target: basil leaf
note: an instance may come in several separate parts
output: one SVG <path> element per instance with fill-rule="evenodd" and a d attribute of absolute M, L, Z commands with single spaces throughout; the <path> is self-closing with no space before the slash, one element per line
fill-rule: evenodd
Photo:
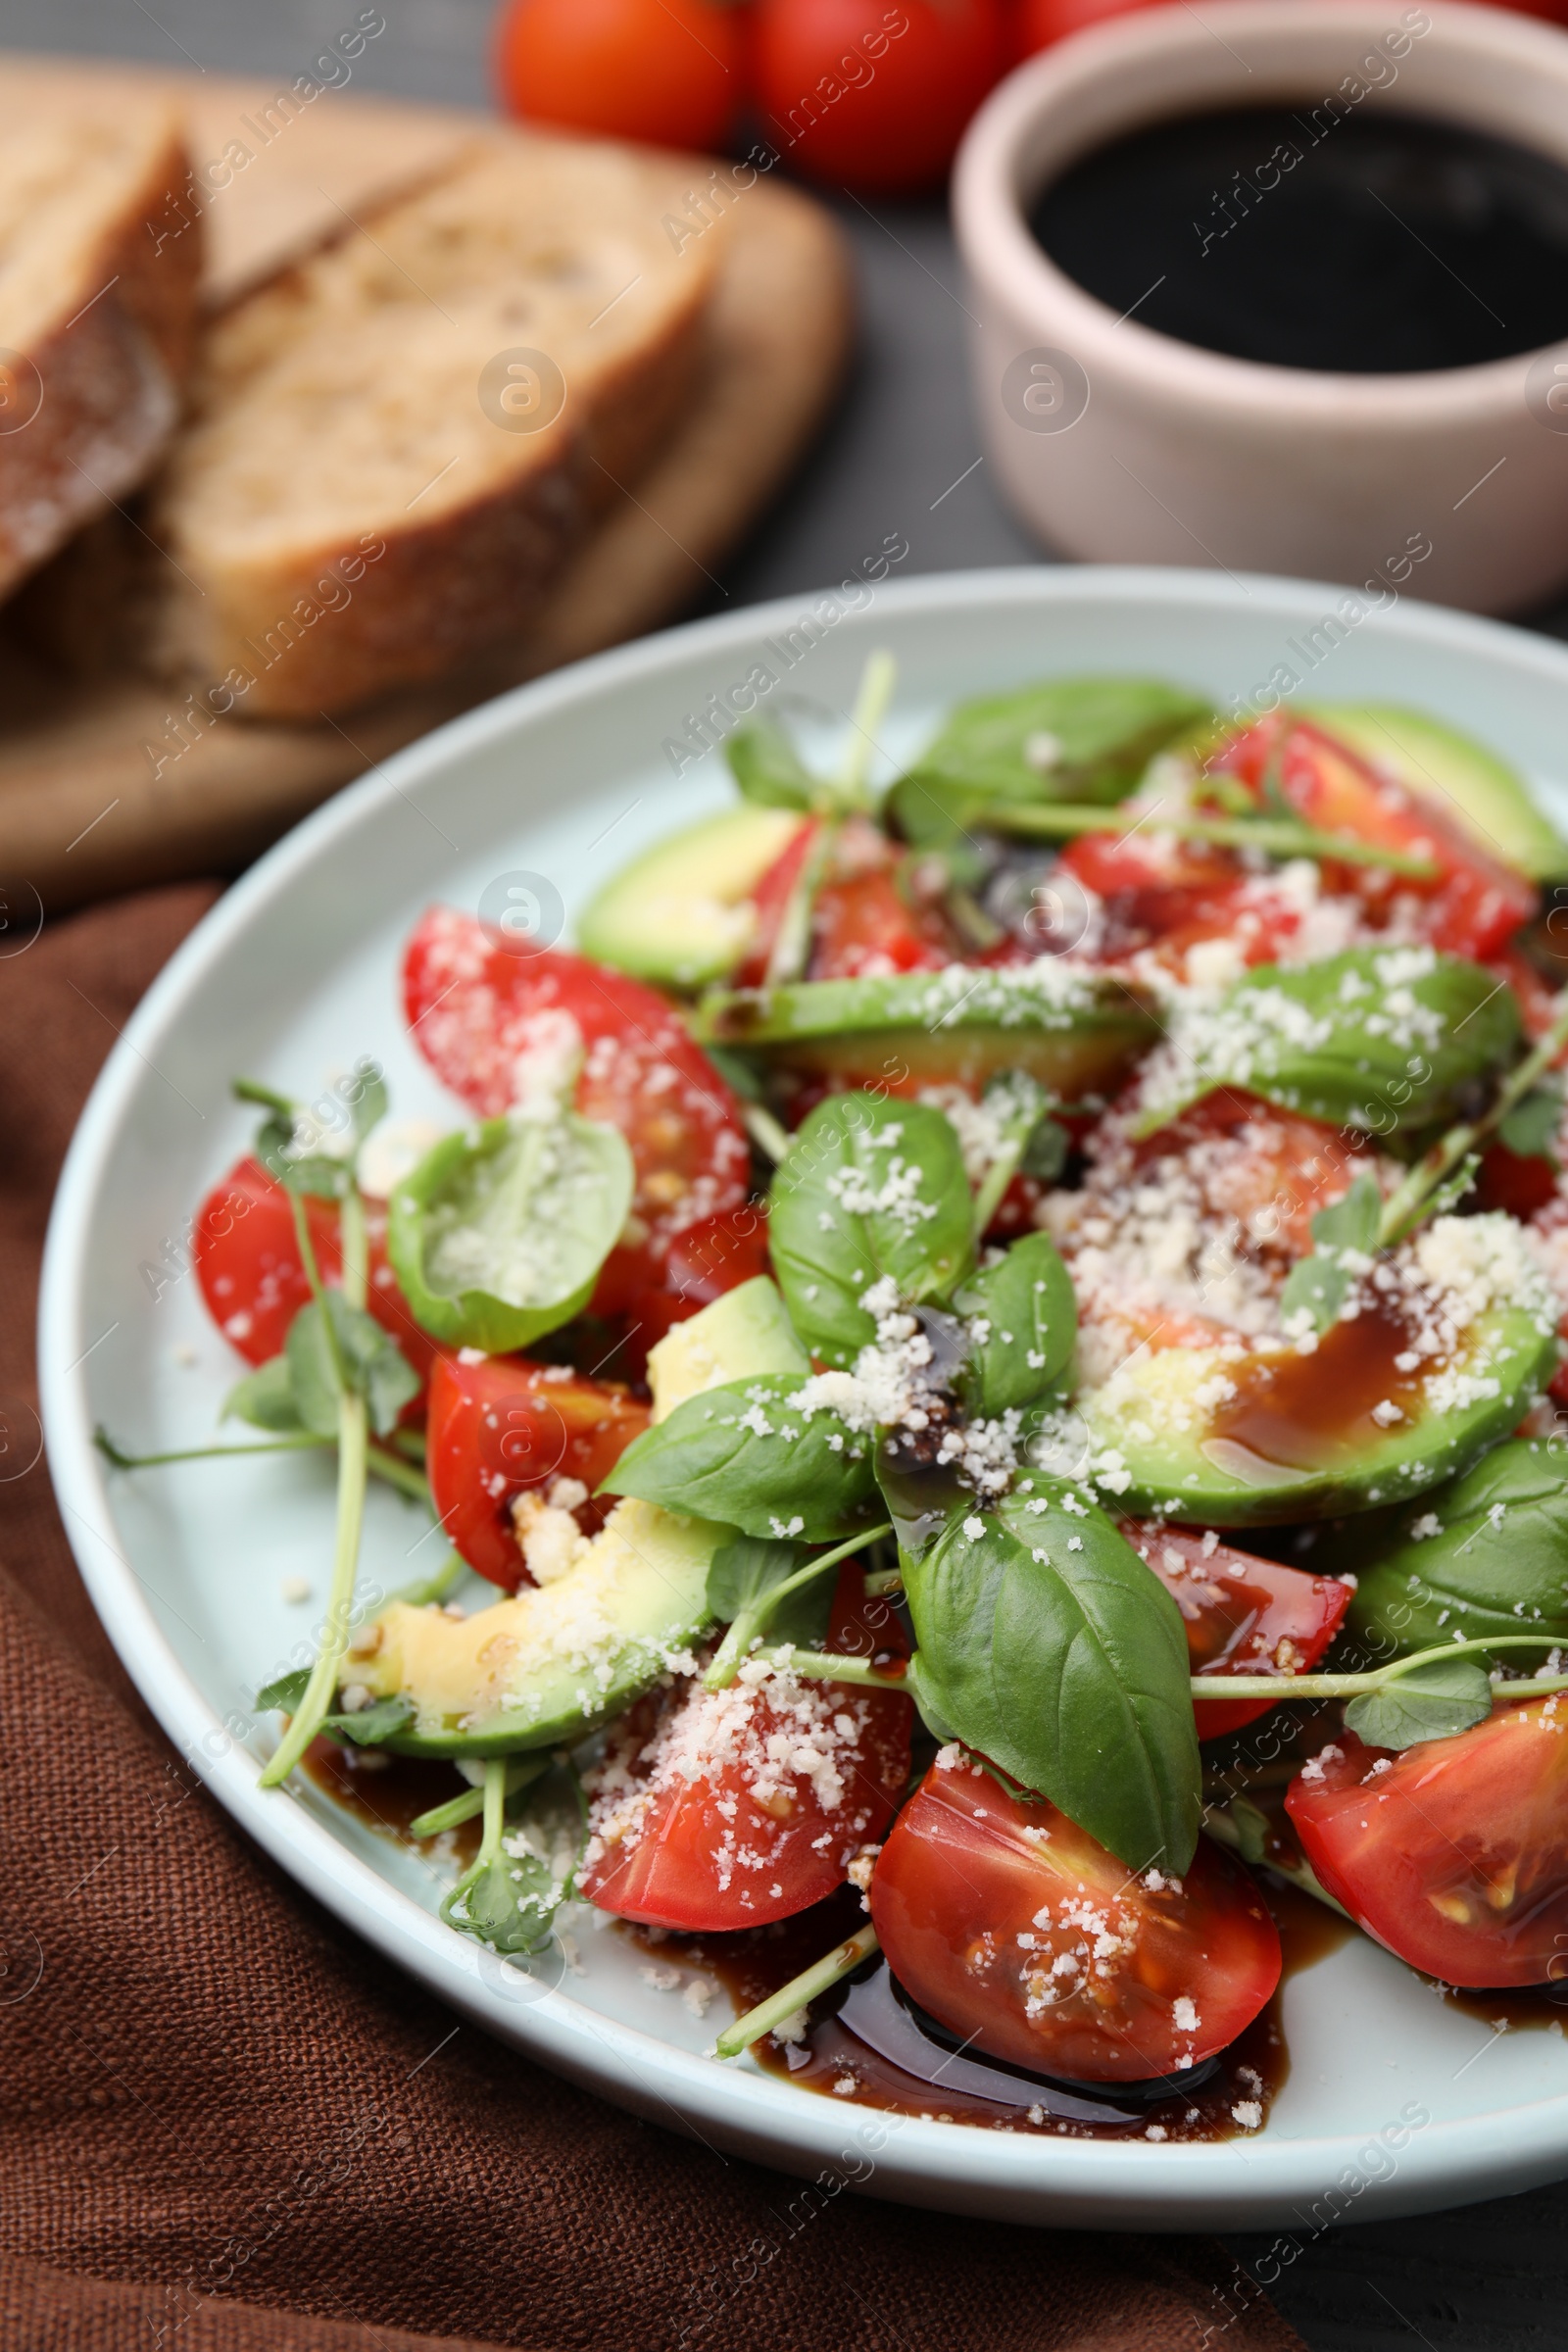
<path fill-rule="evenodd" d="M 646 1431 L 623 1452 L 599 1492 L 633 1495 L 678 1513 L 718 1521 L 754 1537 L 811 1544 L 844 1539 L 877 1518 L 871 1438 L 853 1433 L 837 1415 L 819 1408 L 807 1417 L 790 1408 L 808 1375 L 768 1375 L 716 1387 L 686 1399 L 666 1419 Z"/>
<path fill-rule="evenodd" d="M 1463 1732 L 1490 1718 L 1494 1692 L 1486 1670 L 1477 1658 L 1433 1661 L 1381 1688 L 1350 1700 L 1344 1711 L 1347 1728 L 1369 1744 L 1396 1750 Z"/>
<path fill-rule="evenodd" d="M 745 1611 L 757 1610 L 766 1642 L 818 1648 L 825 1640 L 836 1585 L 836 1565 L 818 1581 L 803 1586 L 774 1606 L 767 1606 L 767 1595 L 803 1567 L 808 1555 L 806 1545 L 742 1537 L 718 1548 L 710 1567 L 707 1590 L 708 1611 L 718 1621 L 730 1625 Z"/>
<path fill-rule="evenodd" d="M 725 743 L 725 758 L 743 798 L 755 806 L 811 811 L 823 788 L 802 760 L 788 734 L 778 720 L 767 714 L 737 730 Z"/>
<path fill-rule="evenodd" d="M 1281 1325 L 1288 1331 L 1297 1328 L 1296 1319 L 1304 1312 L 1312 1329 L 1321 1334 L 1334 1324 L 1357 1273 L 1367 1271 L 1376 1249 L 1382 1208 L 1382 1195 L 1374 1178 L 1364 1175 L 1356 1179 L 1342 1200 L 1312 1216 L 1311 1231 L 1317 1247 L 1309 1256 L 1293 1266 L 1280 1298 Z"/>
<path fill-rule="evenodd" d="M 860 1300 L 871 1285 L 890 1277 L 902 1301 L 944 1298 L 972 1262 L 971 1197 L 956 1133 L 946 1115 L 932 1107 L 855 1093 L 827 1098 L 805 1120 L 788 1156 L 775 1172 L 770 1195 L 769 1234 L 773 1267 L 797 1331 L 813 1354 L 843 1369 L 876 1337 L 876 1319 Z"/>
<path fill-rule="evenodd" d="M 450 1346 L 472 1346 L 493 1353 L 517 1350 L 572 1318 L 587 1304 L 602 1264 L 620 1235 L 631 1201 L 635 1177 L 629 1148 L 616 1129 L 564 1109 L 544 1117 L 513 1114 L 441 1140 L 396 1192 L 391 1204 L 387 1249 L 399 1280 L 419 1325 Z"/>
<path fill-rule="evenodd" d="M 485 1868 L 466 1880 L 442 1907 L 442 1917 L 450 1925 L 504 1953 L 534 1953 L 547 1941 L 557 1909 L 570 1895 L 587 1838 L 587 1808 L 578 1779 L 568 1766 L 560 1765 L 525 1788 L 510 1807 L 501 1852 Z"/>
<path fill-rule="evenodd" d="M 307 1666 L 275 1678 L 258 1690 L 255 1705 L 258 1712 L 278 1711 L 292 1714 L 303 1699 L 313 1669 Z"/>
<path fill-rule="evenodd" d="M 1001 800 L 1115 804 L 1141 780 L 1151 759 L 1177 734 L 1209 716 L 1207 704 L 1154 680 L 1108 676 L 1046 681 L 1005 695 L 962 703 L 888 797 L 887 809 L 904 837 L 921 847 L 956 849 L 963 864 L 963 834 L 980 808 Z"/>
<path fill-rule="evenodd" d="M 1314 1118 L 1369 1132 L 1389 1151 L 1412 1156 L 1430 1131 L 1475 1109 L 1475 1100 L 1515 1057 L 1522 1029 L 1514 992 L 1476 964 L 1424 948 L 1359 948 L 1304 967 L 1256 966 L 1233 985 L 1219 1004 L 1176 1018 L 1168 1051 L 1155 1056 L 1145 1077 L 1142 1114 L 1131 1131 L 1136 1138 L 1155 1131 L 1196 1101 L 1218 1087 L 1235 1087 Z"/>
<path fill-rule="evenodd" d="M 1071 1361 L 1077 1331 L 1076 1304 L 1071 1278 L 1048 1236 L 1037 1232 L 1014 1243 L 1001 1262 L 971 1277 L 954 1298 L 955 1309 L 967 1320 L 971 1362 L 960 1386 L 970 1412 L 990 1417 L 1029 1405 L 1055 1389 Z"/>
<path fill-rule="evenodd" d="M 1180 1873 L 1195 1852 L 1200 1813 L 1200 1773 L 1184 1625 L 1176 1603 L 1104 1515 L 1064 1482 L 1036 1477 L 1032 1493 L 1017 1492 L 987 1509 L 957 1503 L 938 1541 L 917 1558 L 904 1557 L 906 1592 L 916 1636 L 914 1690 L 951 1733 L 1030 1788 L 1039 1790 L 1134 1871 L 1158 1863 Z"/>
<path fill-rule="evenodd" d="M 321 1731 L 337 1741 L 347 1740 L 359 1746 L 375 1746 L 383 1743 L 407 1728 L 415 1715 L 414 1702 L 404 1693 L 378 1698 L 358 1711 L 329 1713 L 322 1721 Z"/>
<path fill-rule="evenodd" d="M 1409 1654 L 1462 1635 L 1474 1647 L 1491 1635 L 1517 1635 L 1540 1626 L 1544 1649 L 1568 1640 L 1568 1459 L 1558 1443 L 1515 1439 L 1498 1446 L 1469 1472 L 1337 1544 L 1333 1565 L 1360 1572 L 1347 1628 L 1372 1656 Z M 1510 1665 L 1522 1665 L 1532 1653 L 1516 1649 L 1505 1654 Z"/>
<path fill-rule="evenodd" d="M 792 1066 L 853 1076 L 903 1063 L 906 1077 L 981 1086 L 1002 1071 L 1025 1070 L 1063 1102 L 1114 1084 L 1134 1057 L 1156 1039 L 1160 1025 L 1150 1005 L 1126 980 L 1086 970 L 1064 957 L 1045 956 L 1025 964 L 996 968 L 954 964 L 941 971 L 802 982 L 766 989 L 713 993 L 692 1014 L 693 1033 L 702 1044 L 760 1053 Z"/>
<path fill-rule="evenodd" d="M 1554 1169 L 1559 1165 L 1555 1149 L 1563 1117 L 1563 1094 L 1561 1080 L 1553 1075 L 1526 1094 L 1505 1116 L 1497 1130 L 1497 1140 L 1518 1156 L 1545 1158 Z"/>
<path fill-rule="evenodd" d="M 365 1311 L 349 1306 L 339 1289 L 324 1292 L 324 1306 L 313 1299 L 296 1314 L 288 1331 L 284 1355 L 298 1425 L 318 1436 L 336 1437 L 338 1430 L 339 1384 L 324 1318 L 329 1315 L 338 1354 L 351 1391 L 366 1397 L 371 1426 L 377 1435 L 389 1435 L 403 1406 L 418 1394 L 420 1382 L 387 1332 Z"/>
<path fill-rule="evenodd" d="M 224 1401 L 220 1419 L 236 1418 L 263 1429 L 277 1432 L 294 1432 L 304 1428 L 295 1400 L 287 1356 L 281 1352 L 233 1385 Z"/>

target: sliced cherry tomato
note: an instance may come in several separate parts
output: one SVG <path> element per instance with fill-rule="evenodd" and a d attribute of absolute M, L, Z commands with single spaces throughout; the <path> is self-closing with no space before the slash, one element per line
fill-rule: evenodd
<path fill-rule="evenodd" d="M 902 892 L 893 872 L 881 871 L 825 883 L 817 896 L 813 915 L 813 942 L 809 968 L 812 979 L 884 976 L 905 971 L 941 968 L 960 958 L 958 945 L 933 910 L 913 907 Z"/>
<path fill-rule="evenodd" d="M 758 987 L 763 983 L 783 916 L 818 830 L 817 820 L 805 819 L 770 866 L 764 872 L 751 893 L 755 918 L 751 947 L 735 975 L 735 986 Z"/>
<path fill-rule="evenodd" d="M 292 1209 L 287 1193 L 252 1158 L 239 1160 L 204 1201 L 195 1222 L 194 1254 L 198 1278 L 210 1314 L 244 1358 L 258 1366 L 281 1352 L 293 1317 L 312 1296 L 300 1257 Z M 368 1246 L 368 1309 L 396 1340 L 416 1372 L 424 1380 L 434 1352 L 433 1343 L 415 1320 L 387 1260 L 385 1206 L 369 1201 L 367 1211 Z M 330 1201 L 309 1197 L 306 1203 L 307 1225 L 323 1282 L 337 1283 L 342 1273 L 338 1208 Z"/>
<path fill-rule="evenodd" d="M 1184 1619 L 1193 1675 L 1217 1678 L 1277 1673 L 1283 1678 L 1311 1670 L 1324 1654 L 1349 1604 L 1350 1587 L 1251 1555 L 1208 1535 L 1153 1526 L 1129 1526 L 1128 1539 L 1175 1599 Z M 1200 1739 L 1213 1738 L 1238 1729 L 1269 1711 L 1275 1701 L 1204 1701 L 1194 1706 Z"/>
<path fill-rule="evenodd" d="M 590 1840 L 579 1886 L 588 1899 L 626 1918 L 687 1932 L 715 1932 L 750 1927 L 788 1917 L 833 1892 L 858 1849 L 882 1836 L 908 1776 L 912 1706 L 906 1697 L 829 1683 L 770 1679 L 711 1692 L 688 1679 L 638 1703 L 617 1728 L 594 1782 Z M 865 1601 L 861 1571 L 852 1560 L 840 1572 L 827 1639 L 830 1648 L 865 1655 L 904 1655 L 906 1647 L 896 1616 L 885 1602 Z"/>
<path fill-rule="evenodd" d="M 633 978 L 560 950 L 523 952 L 458 910 L 435 906 L 421 920 L 405 951 L 404 1006 L 415 1040 L 443 1082 L 484 1116 L 500 1115 L 514 1102 L 528 1063 L 549 1064 L 577 1044 L 587 1050 L 575 1102 L 584 1115 L 614 1125 L 625 1135 L 635 1163 L 636 1189 L 626 1234 L 605 1263 L 591 1303 L 595 1314 L 613 1315 L 658 1282 L 675 1235 L 712 1215 L 739 1208 L 746 1198 L 751 1152 L 734 1098 L 662 997 Z"/>
<path fill-rule="evenodd" d="M 968 120 L 1006 63 L 1004 22 L 1000 0 L 907 0 L 894 13 L 880 0 L 759 0 L 754 13 L 754 67 L 765 129 L 797 168 L 808 176 L 870 193 L 911 193 L 936 184 L 945 172 Z"/>
<path fill-rule="evenodd" d="M 1412 793 L 1308 723 L 1280 713 L 1242 733 L 1211 764 L 1237 776 L 1261 794 L 1270 778 L 1304 821 L 1320 829 L 1431 860 L 1439 870 L 1433 880 L 1418 880 L 1374 867 L 1326 865 L 1334 890 L 1354 894 L 1372 906 L 1387 907 L 1396 899 L 1415 907 L 1421 936 L 1444 951 L 1482 961 L 1498 954 L 1538 906 L 1538 895 L 1528 880 L 1486 854 L 1437 803 Z"/>
<path fill-rule="evenodd" d="M 500 15 L 496 35 L 496 74 L 503 102 L 514 115 L 606 135 L 671 146 L 704 149 L 719 146 L 744 96 L 742 12 L 717 0 L 511 0 Z"/>
<path fill-rule="evenodd" d="M 622 1364 L 631 1376 L 643 1377 L 648 1352 L 678 1323 L 687 1319 L 725 1292 L 770 1271 L 765 1206 L 749 1203 L 735 1211 L 700 1222 L 675 1238 L 666 1260 L 662 1285 L 641 1293 L 625 1309 L 626 1334 L 621 1343 Z"/>
<path fill-rule="evenodd" d="M 1311 1219 L 1343 1197 L 1362 1170 L 1363 1160 L 1333 1128 L 1230 1089 L 1209 1096 L 1134 1148 L 1129 1175 L 1177 1155 L 1198 1186 L 1205 1210 L 1237 1220 L 1244 1241 L 1254 1252 L 1293 1263 L 1312 1250 Z M 1114 1185 L 1120 1181 L 1120 1162 L 1110 1169 Z"/>
<path fill-rule="evenodd" d="M 1500 1210 L 1526 1221 L 1534 1217 L 1557 1199 L 1558 1169 L 1546 1156 L 1517 1154 L 1501 1144 L 1493 1144 L 1483 1154 L 1472 1204 L 1483 1210 Z"/>
<path fill-rule="evenodd" d="M 1452 1984 L 1494 1988 L 1559 1981 L 1568 1974 L 1568 1722 L 1553 1697 L 1500 1708 L 1486 1722 L 1459 1736 L 1422 1742 L 1393 1756 L 1342 1732 L 1292 1783 L 1285 1804 L 1307 1858 L 1322 1884 L 1368 1933 L 1411 1965 Z"/>
<path fill-rule="evenodd" d="M 477 1572 L 509 1592 L 530 1582 L 512 1515 L 512 1503 L 526 1490 L 548 1490 L 558 1477 L 579 1480 L 591 1495 L 630 1443 L 648 1426 L 649 1410 L 621 1387 L 583 1379 L 564 1369 L 516 1355 L 474 1358 L 438 1352 L 431 1373 L 426 1466 L 435 1510 L 451 1544 Z M 602 1523 L 611 1505 L 589 1500 L 573 1513 L 586 1534 Z"/>
<path fill-rule="evenodd" d="M 871 1915 L 890 1965 L 905 1987 L 939 2023 L 993 2056 L 1029 2071 L 1080 2082 L 1137 2082 L 1186 2071 L 1228 2045 L 1270 1998 L 1282 1971 L 1278 1933 L 1253 1882 L 1234 1858 L 1203 1839 L 1182 1880 L 1152 1871 L 1138 1877 L 1045 1799 L 1015 1797 L 974 1757 L 951 1747 L 942 1751 L 888 1838 L 870 1886 Z"/>

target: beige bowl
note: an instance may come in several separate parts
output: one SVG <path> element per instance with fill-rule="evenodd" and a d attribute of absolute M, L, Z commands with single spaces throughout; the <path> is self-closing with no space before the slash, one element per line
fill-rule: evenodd
<path fill-rule="evenodd" d="M 997 89 L 968 129 L 954 178 L 956 232 L 968 273 L 983 441 L 1006 496 L 1042 539 L 1072 557 L 1299 574 L 1495 612 L 1526 608 L 1568 581 L 1568 344 L 1483 366 L 1403 375 L 1332 374 L 1244 362 L 1197 348 L 1117 317 L 1056 268 L 1034 239 L 1024 216 L 1040 189 L 1077 158 L 1142 123 L 1232 104 L 1318 106 L 1338 91 L 1351 107 L 1425 113 L 1511 138 L 1568 166 L 1568 34 L 1500 9 L 1448 4 L 1365 6 L 1362 0 L 1206 0 L 1200 15 L 1184 5 L 1142 12 L 1073 37 L 1021 67 Z"/>

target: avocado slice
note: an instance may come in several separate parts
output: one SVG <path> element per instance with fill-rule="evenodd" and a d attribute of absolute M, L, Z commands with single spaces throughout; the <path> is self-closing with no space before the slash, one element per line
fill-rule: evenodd
<path fill-rule="evenodd" d="M 1434 1360 L 1411 1349 L 1408 1327 L 1375 1307 L 1331 1328 L 1309 1355 L 1291 1345 L 1245 1353 L 1219 1347 L 1138 1350 L 1100 1387 L 1075 1399 L 1083 1427 L 1063 1425 L 1055 1444 L 1088 1444 L 1093 1474 L 1126 1511 L 1223 1528 L 1313 1520 L 1399 1503 L 1462 1473 L 1512 1431 L 1559 1363 L 1554 1312 L 1522 1275 L 1511 1297 L 1495 1285 L 1492 1301 L 1466 1325 L 1450 1354 Z M 1442 1220 L 1448 1227 L 1508 1226 L 1506 1217 Z"/>
<path fill-rule="evenodd" d="M 552 1584 L 527 1588 L 463 1619 L 394 1599 L 361 1633 L 347 1671 L 377 1698 L 406 1697 L 416 1709 L 411 1726 L 383 1743 L 397 1753 L 468 1758 L 576 1742 L 630 1704 L 708 1630 L 708 1566 L 733 1530 L 629 1498 L 621 1500 L 577 1562 Z M 762 1276 L 726 1294 L 671 1332 L 649 1355 L 657 1420 L 708 1387 L 742 1377 L 810 1369 L 774 1284 Z"/>
<path fill-rule="evenodd" d="M 991 968 L 962 965 L 878 977 L 808 981 L 768 990 L 734 992 L 699 1006 L 693 1030 L 702 1043 L 759 1053 L 783 1067 L 866 1083 L 918 1081 L 979 1086 L 1001 1071 L 1025 1071 L 1062 1102 L 1108 1090 L 1161 1032 L 1157 1017 L 1127 983 L 1085 971 L 1062 958 L 1043 956 L 1028 964 Z"/>
<path fill-rule="evenodd" d="M 1301 713 L 1370 763 L 1388 768 L 1412 791 L 1437 801 L 1471 832 L 1480 847 L 1536 881 L 1568 876 L 1568 843 L 1536 805 L 1519 774 L 1474 739 L 1429 715 L 1397 706 L 1314 704 L 1299 706 Z"/>
<path fill-rule="evenodd" d="M 799 812 L 747 805 L 705 819 L 660 842 L 617 873 L 594 898 L 578 924 L 578 944 L 582 954 L 646 980 L 680 988 L 693 988 L 723 979 L 738 966 L 750 944 L 756 922 L 749 896 L 804 821 Z"/>

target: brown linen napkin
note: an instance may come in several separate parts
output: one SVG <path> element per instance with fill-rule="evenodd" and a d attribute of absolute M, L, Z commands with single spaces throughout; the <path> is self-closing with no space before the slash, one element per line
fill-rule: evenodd
<path fill-rule="evenodd" d="M 621 2115 L 464 2025 L 319 1910 L 252 1847 L 151 1726 L 96 1626 L 39 1464 L 0 1486 L 0 2346 L 20 2352 L 116 2352 L 128 2345 L 216 2352 L 430 2352 L 434 2344 L 560 2352 L 1300 2352 L 1298 2340 L 1212 2240 L 1027 2231 L 837 2194 L 803 2203 L 800 2184 Z M 0 1402 L 24 1430 L 38 1252 L 57 1166 L 88 1084 L 140 993 L 213 894 L 195 887 L 145 894 L 60 923 L 0 969 Z"/>

